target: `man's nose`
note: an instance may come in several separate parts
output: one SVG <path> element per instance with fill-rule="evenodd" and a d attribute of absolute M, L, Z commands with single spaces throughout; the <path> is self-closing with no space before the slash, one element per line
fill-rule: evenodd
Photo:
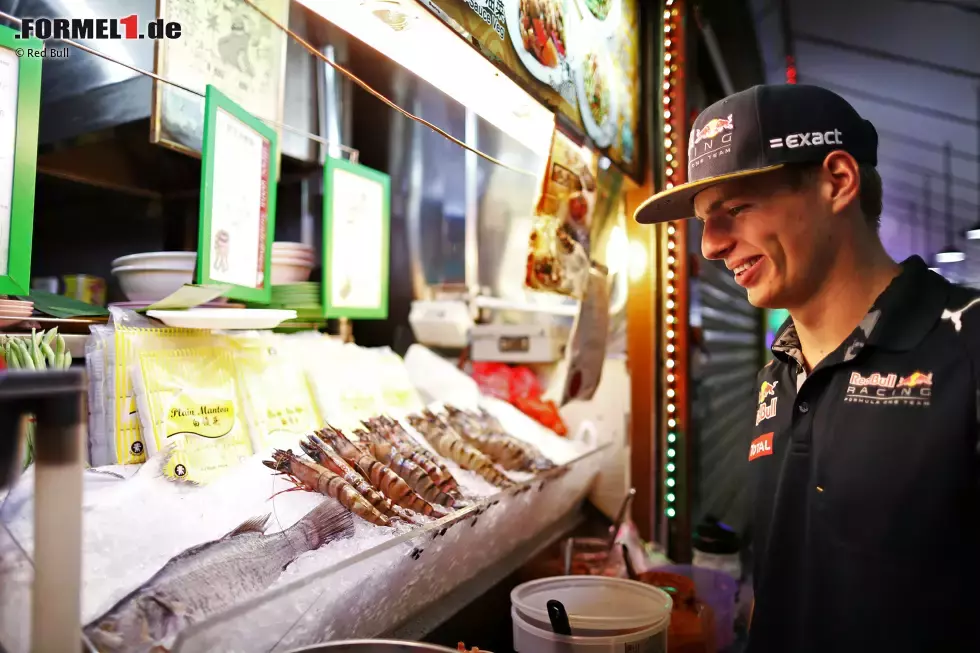
<path fill-rule="evenodd" d="M 715 218 L 710 218 L 703 221 L 703 228 L 701 241 L 702 255 L 709 260 L 717 260 L 722 259 L 735 247 L 735 240 L 732 233 L 730 220 Z"/>

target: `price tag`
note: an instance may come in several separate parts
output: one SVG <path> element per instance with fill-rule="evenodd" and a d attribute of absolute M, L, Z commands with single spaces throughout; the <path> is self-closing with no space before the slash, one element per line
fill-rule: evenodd
<path fill-rule="evenodd" d="M 364 319 L 386 319 L 388 310 L 390 226 L 389 204 L 390 200 L 390 181 L 387 175 L 369 168 L 340 159 L 328 158 L 325 165 L 323 249 L 324 255 L 324 280 L 322 284 L 323 302 L 326 318 L 342 317 Z"/>
<path fill-rule="evenodd" d="M 199 232 L 197 282 L 202 285 L 225 284 L 231 288 L 224 294 L 231 298 L 268 304 L 271 298 L 271 244 L 274 234 L 276 194 L 276 162 L 273 155 L 277 146 L 276 132 L 209 85 L 207 89 L 202 174 L 202 194 Z"/>

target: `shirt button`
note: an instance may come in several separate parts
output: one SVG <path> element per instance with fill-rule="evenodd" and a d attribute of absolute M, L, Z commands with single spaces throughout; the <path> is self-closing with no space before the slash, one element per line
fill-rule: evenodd
<path fill-rule="evenodd" d="M 805 414 L 809 411 L 809 407 L 807 402 L 801 402 L 798 409 L 800 413 Z"/>

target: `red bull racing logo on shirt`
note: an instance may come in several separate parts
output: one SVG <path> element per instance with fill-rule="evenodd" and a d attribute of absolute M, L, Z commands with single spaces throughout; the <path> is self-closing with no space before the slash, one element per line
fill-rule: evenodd
<path fill-rule="evenodd" d="M 771 383 L 765 380 L 761 385 L 758 400 L 758 406 L 756 418 L 756 426 L 762 422 L 775 416 L 778 398 L 775 395 L 776 388 L 778 381 Z M 771 401 L 766 403 L 768 397 L 772 397 Z"/>
<path fill-rule="evenodd" d="M 928 406 L 931 400 L 933 380 L 933 373 L 916 370 L 906 376 L 893 373 L 873 373 L 865 377 L 858 372 L 851 372 L 846 392 L 845 402 L 879 405 L 893 405 L 897 404 L 919 406 Z"/>

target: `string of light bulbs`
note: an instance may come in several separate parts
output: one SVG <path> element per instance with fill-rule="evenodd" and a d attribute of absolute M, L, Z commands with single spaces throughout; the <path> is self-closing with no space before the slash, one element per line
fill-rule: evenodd
<path fill-rule="evenodd" d="M 679 433 L 681 429 L 680 391 L 681 379 L 679 341 L 678 335 L 685 326 L 678 305 L 680 298 L 678 290 L 684 282 L 680 274 L 679 258 L 683 256 L 683 225 L 677 221 L 666 224 L 665 254 L 663 270 L 664 322 L 663 347 L 665 399 L 663 403 L 666 419 L 663 504 L 665 517 L 673 520 L 677 515 L 677 496 L 680 491 L 678 470 L 681 464 Z M 681 167 L 683 155 L 678 146 L 683 146 L 684 121 L 683 86 L 681 77 L 682 45 L 680 0 L 665 0 L 663 19 L 663 88 L 662 92 L 664 136 L 663 140 L 664 186 L 669 189 L 683 182 L 684 173 Z"/>

